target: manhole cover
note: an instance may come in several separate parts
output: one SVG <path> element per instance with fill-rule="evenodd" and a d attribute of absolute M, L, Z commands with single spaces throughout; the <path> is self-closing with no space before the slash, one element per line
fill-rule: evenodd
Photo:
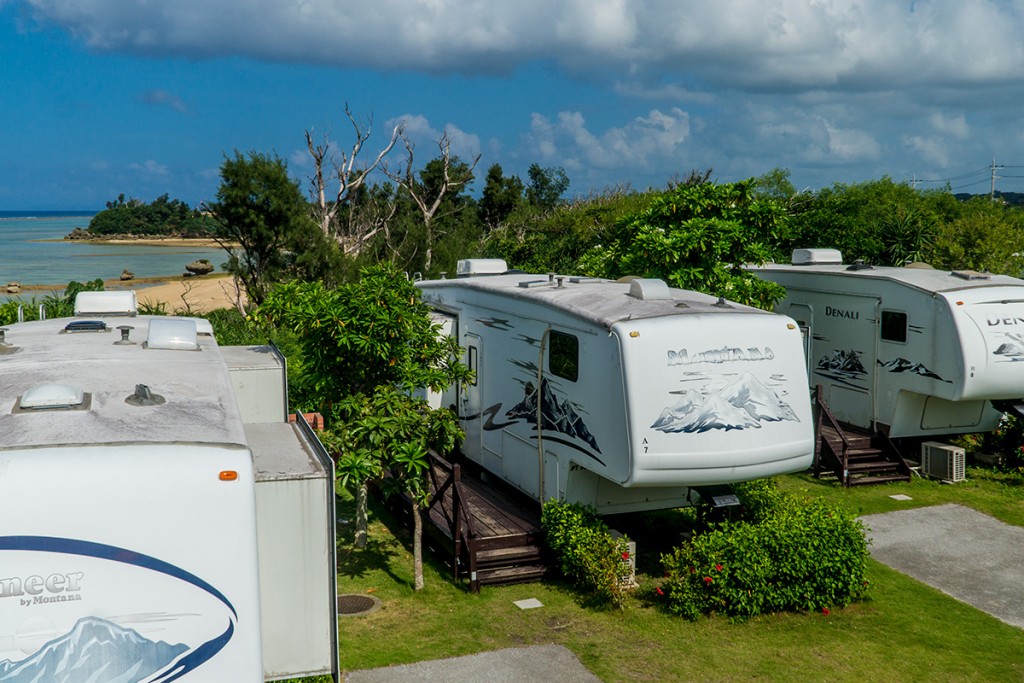
<path fill-rule="evenodd" d="M 361 594 L 348 594 L 338 596 L 337 601 L 337 608 L 339 616 L 356 616 L 368 614 L 373 612 L 380 608 L 382 604 L 378 598 L 372 596 Z"/>

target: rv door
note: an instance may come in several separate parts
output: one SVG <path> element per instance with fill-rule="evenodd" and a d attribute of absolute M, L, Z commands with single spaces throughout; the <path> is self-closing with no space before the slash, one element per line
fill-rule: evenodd
<path fill-rule="evenodd" d="M 467 454 L 480 453 L 481 449 L 484 416 L 481 415 L 481 403 L 480 394 L 484 376 L 480 361 L 482 357 L 482 338 L 474 333 L 465 333 L 462 342 L 465 349 L 465 363 L 473 373 L 473 378 L 468 382 L 460 393 L 459 417 L 466 434 L 464 449 Z"/>

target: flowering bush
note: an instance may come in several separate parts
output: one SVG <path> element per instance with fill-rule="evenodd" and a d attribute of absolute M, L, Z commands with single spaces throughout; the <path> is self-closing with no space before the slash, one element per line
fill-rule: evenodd
<path fill-rule="evenodd" d="M 614 538 L 606 525 L 593 507 L 550 501 L 544 504 L 542 511 L 542 527 L 544 531 L 546 544 L 554 556 L 563 575 L 579 588 L 593 594 L 598 600 L 622 607 L 625 589 L 632 572 L 627 537 Z"/>
<path fill-rule="evenodd" d="M 750 520 L 721 524 L 662 558 L 666 574 L 659 588 L 669 611 L 693 620 L 713 612 L 744 618 L 764 613 L 783 611 L 820 610 L 827 614 L 828 607 L 847 604 L 864 596 L 868 585 L 865 578 L 868 553 L 863 525 L 850 513 L 820 500 L 806 500 L 779 492 L 774 486 L 757 483 L 738 489 Z"/>

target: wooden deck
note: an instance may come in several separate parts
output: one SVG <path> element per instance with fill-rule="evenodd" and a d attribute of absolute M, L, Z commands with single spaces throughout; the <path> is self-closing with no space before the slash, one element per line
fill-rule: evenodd
<path fill-rule="evenodd" d="M 454 577 L 458 580 L 466 579 L 474 591 L 482 585 L 540 580 L 547 570 L 542 551 L 539 507 L 535 502 L 519 500 L 512 494 L 503 492 L 485 482 L 476 471 L 449 462 L 431 453 L 431 503 L 428 509 L 428 529 L 441 544 L 449 548 Z"/>

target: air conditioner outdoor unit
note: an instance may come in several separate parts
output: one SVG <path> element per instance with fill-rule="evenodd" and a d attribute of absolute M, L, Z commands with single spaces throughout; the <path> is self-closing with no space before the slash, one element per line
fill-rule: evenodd
<path fill-rule="evenodd" d="M 957 482 L 965 480 L 965 450 L 961 448 L 937 442 L 922 442 L 921 463 L 921 468 L 927 476 L 951 482 Z"/>

